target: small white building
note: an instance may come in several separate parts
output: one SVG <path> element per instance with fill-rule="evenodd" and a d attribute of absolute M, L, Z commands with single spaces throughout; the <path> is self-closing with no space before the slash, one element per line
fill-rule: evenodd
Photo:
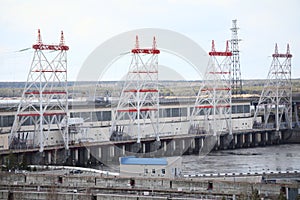
<path fill-rule="evenodd" d="M 122 157 L 118 160 L 120 160 L 120 176 L 133 177 L 155 177 L 155 178 L 159 177 L 172 178 L 177 177 L 181 175 L 182 163 L 182 158 L 180 157 L 157 158 L 138 158 L 133 156 L 131 157 Z"/>

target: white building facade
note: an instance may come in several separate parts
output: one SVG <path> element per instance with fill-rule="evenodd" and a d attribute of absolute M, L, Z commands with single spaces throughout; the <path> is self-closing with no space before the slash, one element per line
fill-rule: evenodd
<path fill-rule="evenodd" d="M 152 178 L 150 177 L 156 178 L 160 177 L 169 178 L 173 178 L 181 176 L 182 164 L 182 158 L 180 157 L 157 158 L 148 158 L 126 157 L 121 157 L 120 160 L 120 176 L 133 177 L 147 177 Z"/>

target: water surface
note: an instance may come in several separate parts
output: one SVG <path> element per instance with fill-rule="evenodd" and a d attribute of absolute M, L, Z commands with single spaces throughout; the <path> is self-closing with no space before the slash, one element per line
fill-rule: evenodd
<path fill-rule="evenodd" d="M 219 151 L 210 153 L 204 157 L 200 157 L 196 155 L 183 156 L 183 174 L 194 174 L 237 173 L 273 172 L 286 171 L 300 171 L 300 144 L 289 144 L 287 145 L 279 145 L 275 146 L 241 149 Z"/>

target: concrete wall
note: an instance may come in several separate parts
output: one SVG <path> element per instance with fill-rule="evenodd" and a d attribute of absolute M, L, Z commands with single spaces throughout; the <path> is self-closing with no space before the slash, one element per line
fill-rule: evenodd
<path fill-rule="evenodd" d="M 109 141 L 110 131 L 110 121 L 106 122 L 85 122 L 82 127 L 77 129 L 78 133 L 71 134 L 69 140 L 71 144 L 76 144 L 87 141 L 94 142 L 100 142 Z M 177 135 L 188 134 L 190 126 L 190 122 L 188 118 L 181 116 L 182 117 L 164 118 L 160 119 L 159 129 L 161 136 Z M 252 120 L 254 119 L 247 114 L 233 114 L 232 116 L 233 130 L 247 130 L 252 129 Z M 208 123 L 204 120 L 204 116 L 197 116 L 195 123 L 202 127 L 206 130 L 213 126 L 219 131 L 226 131 L 227 129 L 226 121 L 219 118 L 214 126 L 212 120 Z M 50 133 L 48 137 L 44 138 L 44 146 L 63 145 L 63 138 L 61 132 L 56 130 L 56 125 L 52 125 Z M 22 131 L 25 131 L 27 136 L 28 140 L 27 144 L 29 147 L 38 146 L 40 139 L 40 135 L 33 132 L 33 126 L 22 126 Z M 145 125 L 141 126 L 140 137 L 143 138 L 155 137 L 155 132 L 149 120 Z M 138 137 L 137 132 L 138 134 L 137 126 L 128 126 L 129 121 L 124 120 L 122 124 L 124 124 L 124 132 L 129 134 L 132 138 L 136 139 Z"/>
<path fill-rule="evenodd" d="M 0 191 L 0 200 L 6 200 L 10 199 L 17 200 L 36 200 L 40 199 L 51 200 L 58 200 L 62 199 L 67 200 L 92 200 L 93 195 L 84 193 L 78 193 L 72 192 L 74 193 L 66 192 L 56 192 L 55 189 L 54 190 L 44 191 L 27 192 L 25 191 L 7 191 L 9 190 Z M 97 199 L 95 195 L 94 199 Z"/>
<path fill-rule="evenodd" d="M 233 130 L 247 130 L 252 129 L 253 125 L 253 118 L 236 118 L 238 119 L 234 119 L 233 118 L 232 123 Z"/>
<path fill-rule="evenodd" d="M 289 188 L 300 188 L 299 184 L 274 184 L 256 183 L 254 184 L 246 182 L 213 180 L 213 178 L 204 180 L 200 178 L 175 178 L 171 179 L 163 178 L 150 178 L 116 177 L 100 176 L 96 174 L 92 175 L 65 175 L 41 174 L 17 174 L 0 172 L 0 186 L 4 192 L 0 193 L 0 199 L 7 199 L 7 193 L 5 190 L 13 191 L 15 199 L 20 199 L 18 191 L 23 191 L 23 199 L 45 199 L 49 194 L 60 195 L 68 194 L 56 199 L 68 199 L 76 194 L 79 200 L 88 198 L 82 194 L 86 194 L 91 199 L 93 195 L 105 193 L 126 195 L 127 194 L 134 194 L 146 191 L 153 191 L 155 195 L 168 194 L 172 195 L 177 194 L 181 196 L 185 195 L 200 194 L 227 195 L 251 194 L 254 189 L 257 189 L 262 196 L 276 197 L 278 196 L 282 187 Z M 130 185 L 131 180 L 134 180 L 134 185 Z M 210 183 L 213 188 L 208 188 Z M 96 197 L 101 200 L 101 195 Z M 115 199 L 121 199 L 123 198 L 115 197 Z M 300 175 L 294 174 L 297 178 Z M 26 190 L 28 193 L 24 194 Z"/>
<path fill-rule="evenodd" d="M 9 134 L 0 134 L 0 150 L 7 150 L 9 146 L 8 143 L 8 138 Z"/>

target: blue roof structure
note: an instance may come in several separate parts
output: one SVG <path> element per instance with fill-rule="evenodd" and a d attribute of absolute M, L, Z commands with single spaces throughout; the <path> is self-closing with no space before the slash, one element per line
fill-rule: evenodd
<path fill-rule="evenodd" d="M 168 163 L 166 158 L 138 158 L 134 157 L 130 156 L 132 157 L 121 157 L 120 160 L 120 164 L 127 165 L 167 165 Z"/>

